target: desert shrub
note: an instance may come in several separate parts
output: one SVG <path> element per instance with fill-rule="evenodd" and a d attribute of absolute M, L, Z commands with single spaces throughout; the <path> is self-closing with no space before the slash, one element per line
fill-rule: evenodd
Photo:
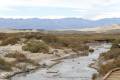
<path fill-rule="evenodd" d="M 6 54 L 5 57 L 14 58 L 16 58 L 16 61 L 19 62 L 25 62 L 27 59 L 27 57 L 23 54 L 16 51 L 17 52 Z"/>
<path fill-rule="evenodd" d="M 13 45 L 17 43 L 20 39 L 18 37 L 14 36 L 15 37 L 9 37 L 4 40 L 3 39 L 1 45 L 9 45 L 9 44 Z"/>
<path fill-rule="evenodd" d="M 94 49 L 89 49 L 89 52 L 94 52 Z"/>
<path fill-rule="evenodd" d="M 26 51 L 29 51 L 33 53 L 42 52 L 47 53 L 45 52 L 49 52 L 49 48 L 47 44 L 42 41 L 32 40 L 30 41 L 23 46 L 22 49 Z"/>
<path fill-rule="evenodd" d="M 50 41 L 46 41 L 49 42 L 51 45 L 52 47 L 57 48 L 70 48 L 74 51 L 82 51 L 87 50 L 90 48 L 79 40 L 80 39 L 74 38 L 69 38 L 71 39 L 67 38 L 59 38 L 55 37 L 51 39 L 49 40 L 50 39 L 46 39 Z M 51 44 L 51 43 L 52 43 L 53 44 Z"/>
<path fill-rule="evenodd" d="M 24 33 L 23 36 L 23 38 L 30 39 L 34 38 L 35 39 L 40 39 L 45 35 L 39 32 L 33 33 L 35 32 L 27 32 L 29 33 Z"/>
<path fill-rule="evenodd" d="M 59 41 L 62 45 L 63 46 L 69 48 L 70 48 L 74 51 L 84 51 L 89 49 L 89 47 L 85 44 L 81 38 L 83 38 L 79 35 L 74 36 L 76 35 L 68 35 L 67 37 L 67 35 L 63 37 L 60 37 Z"/>
<path fill-rule="evenodd" d="M 107 63 L 105 64 L 100 63 L 100 70 L 99 69 L 100 74 L 104 75 L 109 71 L 114 68 L 120 67 L 120 49 L 118 44 L 114 43 L 110 51 L 107 52 L 100 55 L 100 59 L 99 63 L 100 62 L 102 61 L 101 60 L 104 60 L 102 62 L 105 62 Z M 111 62 L 109 62 L 110 60 L 114 60 Z"/>
<path fill-rule="evenodd" d="M 33 38 L 35 36 L 31 33 L 27 33 L 23 35 L 24 38 L 29 39 Z"/>
<path fill-rule="evenodd" d="M 119 38 L 114 40 L 111 42 L 115 44 L 120 44 L 120 39 Z"/>
<path fill-rule="evenodd" d="M 101 57 L 105 60 L 113 59 L 118 57 L 120 54 L 120 49 L 119 48 L 116 48 L 112 49 L 109 51 L 100 55 L 100 57 Z"/>
<path fill-rule="evenodd" d="M 99 65 L 100 67 L 100 71 L 99 69 L 100 74 L 104 75 L 110 71 L 110 70 L 115 68 L 120 67 L 120 56 L 118 57 L 114 59 L 112 59 L 114 60 L 110 62 L 110 60 L 104 61 L 106 64 L 101 64 Z"/>
<path fill-rule="evenodd" d="M 11 64 L 5 61 L 4 59 L 0 58 L 0 69 L 3 70 L 8 71 L 12 70 L 12 68 Z"/>
<path fill-rule="evenodd" d="M 58 43 L 53 43 L 48 45 L 52 47 L 53 48 L 58 49 L 62 49 L 66 48 L 62 45 L 64 44 Z"/>
<path fill-rule="evenodd" d="M 28 63 L 38 66 L 40 65 L 36 62 L 30 59 L 29 59 L 23 54 L 19 52 L 15 51 L 14 53 L 10 53 L 5 55 L 5 57 L 14 58 L 16 59 L 16 62 L 12 64 L 15 66 L 15 63 L 21 62 Z"/>
<path fill-rule="evenodd" d="M 44 41 L 47 43 L 51 43 L 50 44 L 59 42 L 59 39 L 54 35 L 46 34 L 48 35 L 43 36 L 42 39 Z"/>
<path fill-rule="evenodd" d="M 113 62 L 109 63 L 108 61 L 108 63 L 99 65 L 100 67 L 99 73 L 102 75 L 105 75 L 107 72 L 116 67 L 114 63 Z"/>
<path fill-rule="evenodd" d="M 84 51 L 89 49 L 89 46 L 88 46 L 84 44 L 72 43 L 70 45 L 69 43 L 69 48 L 70 48 L 74 51 Z"/>
<path fill-rule="evenodd" d="M 33 60 L 29 59 L 27 59 L 26 62 L 36 66 L 40 66 L 41 65 L 37 62 Z"/>
<path fill-rule="evenodd" d="M 60 40 L 57 36 L 49 34 L 46 35 L 41 38 L 41 39 L 47 43 L 47 44 L 53 48 L 58 48 L 56 49 L 60 48 L 60 49 L 64 47 L 65 47 L 65 46 L 62 40 Z"/>
<path fill-rule="evenodd" d="M 116 59 L 115 57 L 114 63 L 116 67 L 120 67 L 120 54 Z"/>
<path fill-rule="evenodd" d="M 113 43 L 111 49 L 116 48 L 120 48 L 120 45 L 117 43 Z"/>
<path fill-rule="evenodd" d="M 0 33 L 0 40 L 2 40 L 6 38 L 6 34 L 4 33 Z"/>
<path fill-rule="evenodd" d="M 54 42 L 51 41 L 48 43 L 51 47 L 59 49 L 62 49 L 66 47 L 68 48 L 69 43 L 70 45 L 69 41 L 58 39 L 56 40 L 52 41 Z"/>
<path fill-rule="evenodd" d="M 98 76 L 97 72 L 96 74 L 95 72 L 92 76 L 92 80 L 96 80 L 96 79 Z"/>

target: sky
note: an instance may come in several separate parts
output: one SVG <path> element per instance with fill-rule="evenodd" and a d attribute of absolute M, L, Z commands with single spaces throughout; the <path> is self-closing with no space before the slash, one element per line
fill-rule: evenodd
<path fill-rule="evenodd" d="M 120 18 L 120 0 L 0 0 L 0 18 L 48 18 L 52 19 L 61 18 L 72 18 L 70 17 L 89 19 L 94 19 L 111 18 Z"/>

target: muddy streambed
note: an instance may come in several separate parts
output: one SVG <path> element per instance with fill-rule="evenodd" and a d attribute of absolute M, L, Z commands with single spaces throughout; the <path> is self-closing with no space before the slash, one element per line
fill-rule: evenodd
<path fill-rule="evenodd" d="M 107 43 L 104 43 L 100 44 L 92 44 L 89 46 L 95 50 L 95 51 L 91 53 L 90 52 L 88 56 L 80 57 L 69 59 L 63 59 L 62 62 L 56 65 L 51 68 L 46 68 L 40 69 L 34 72 L 22 74 L 18 74 L 18 75 L 12 77 L 11 80 L 91 80 L 92 74 L 96 73 L 98 72 L 94 69 L 89 67 L 90 64 L 94 62 L 94 60 L 98 59 L 99 55 L 104 52 L 106 52 L 110 49 L 111 45 L 112 44 Z"/>

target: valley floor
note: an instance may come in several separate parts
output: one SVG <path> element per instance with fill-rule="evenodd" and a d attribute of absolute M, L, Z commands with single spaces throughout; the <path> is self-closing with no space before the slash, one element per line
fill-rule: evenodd
<path fill-rule="evenodd" d="M 92 75 L 95 73 L 96 73 L 98 72 L 94 69 L 89 67 L 90 64 L 95 62 L 93 61 L 96 60 L 99 56 L 100 54 L 109 50 L 111 45 L 109 44 L 104 43 L 106 44 L 92 45 L 91 44 L 91 49 L 92 47 L 95 51 L 94 52 L 89 54 L 89 56 L 77 57 L 65 59 L 59 60 L 62 61 L 58 64 L 50 68 L 46 68 L 40 69 L 34 72 L 32 72 L 28 74 L 25 75 L 25 76 L 21 74 L 19 75 L 15 75 L 17 76 L 12 77 L 12 80 L 40 80 L 38 79 L 43 80 L 90 80 L 92 79 Z"/>

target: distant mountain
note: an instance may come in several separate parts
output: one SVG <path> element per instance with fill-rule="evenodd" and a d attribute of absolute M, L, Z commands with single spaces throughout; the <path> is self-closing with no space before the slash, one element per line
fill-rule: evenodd
<path fill-rule="evenodd" d="M 113 32 L 118 31 L 116 32 L 120 31 L 120 25 L 116 24 L 112 24 L 114 25 L 107 26 L 103 26 L 91 28 L 78 29 L 77 31 L 91 31 L 99 33 L 106 32 Z"/>
<path fill-rule="evenodd" d="M 120 24 L 120 18 L 108 18 L 97 20 L 88 20 L 80 18 L 71 18 L 55 19 L 40 19 L 36 18 L 26 19 L 17 19 L 7 18 L 9 19 L 5 18 L 0 18 L 0 28 L 10 28 L 25 29 L 44 29 L 49 30 L 64 29 L 75 29 L 88 28 L 92 28 L 98 26 L 108 26 L 114 24 Z"/>

